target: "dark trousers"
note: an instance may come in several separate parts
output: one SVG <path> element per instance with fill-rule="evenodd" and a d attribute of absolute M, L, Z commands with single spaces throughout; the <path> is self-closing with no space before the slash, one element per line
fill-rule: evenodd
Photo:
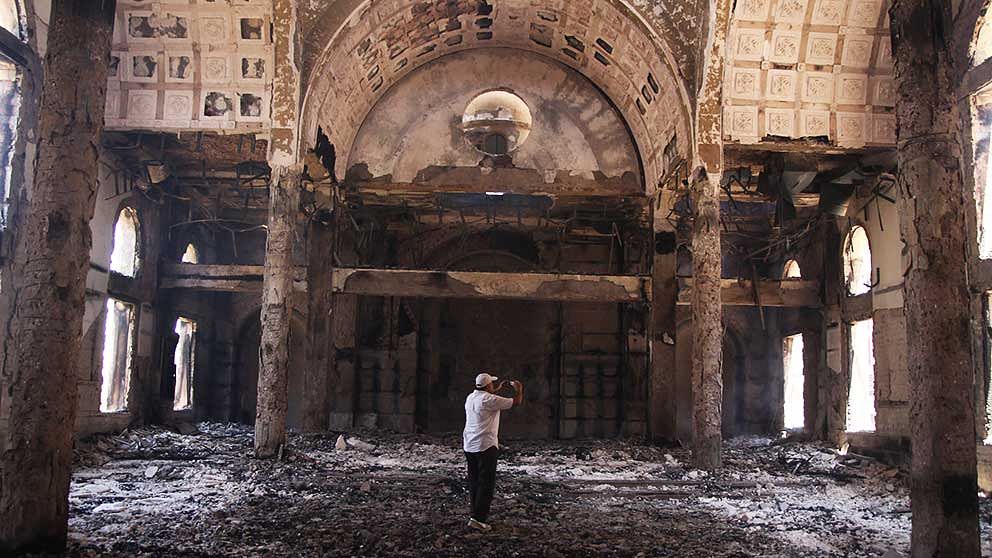
<path fill-rule="evenodd" d="M 471 517 L 483 523 L 487 522 L 491 504 L 494 495 L 497 464 L 499 449 L 494 446 L 482 452 L 465 452 L 468 468 L 468 487 L 471 504 Z"/>

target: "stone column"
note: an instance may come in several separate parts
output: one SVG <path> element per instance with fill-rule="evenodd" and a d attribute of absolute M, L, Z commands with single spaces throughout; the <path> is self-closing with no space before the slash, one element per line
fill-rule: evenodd
<path fill-rule="evenodd" d="M 293 282 L 293 250 L 295 231 L 295 217 L 298 211 L 302 174 L 302 168 L 273 168 L 269 193 L 268 231 L 265 256 L 264 281 L 262 298 L 260 360 L 255 431 L 255 452 L 258 457 L 270 457 L 276 455 L 286 439 L 286 428 L 290 323 Z"/>
<path fill-rule="evenodd" d="M 952 3 L 942 0 L 895 0 L 890 11 L 897 91 L 899 207 L 902 237 L 908 248 L 910 262 L 905 281 L 905 313 L 907 328 L 907 360 L 912 388 L 910 415 L 912 450 L 911 489 L 912 517 L 912 557 L 952 556 L 962 558 L 980 556 L 977 492 L 976 442 L 974 403 L 974 368 L 970 351 L 969 298 L 967 279 L 967 254 L 973 252 L 965 226 L 966 204 L 974 202 L 966 189 L 962 166 L 961 114 L 957 102 L 957 86 L 967 61 L 967 49 L 957 41 L 970 41 L 971 34 L 955 32 Z"/>
<path fill-rule="evenodd" d="M 10 412 L 0 462 L 0 554 L 28 551 L 58 552 L 65 547 L 74 428 L 77 410 L 77 366 L 84 310 L 85 283 L 91 247 L 90 221 L 93 216 L 98 188 L 98 163 L 115 7 L 114 1 L 55 0 L 52 5 L 47 56 L 44 62 L 43 88 L 38 111 L 35 184 L 20 186 L 10 229 L 15 237 L 9 286 L 13 305 L 4 325 L 3 357 L 4 397 L 9 399 Z M 27 133 L 33 122 L 24 121 L 21 133 Z M 32 76 L 40 84 L 43 76 Z"/>
<path fill-rule="evenodd" d="M 329 428 L 328 390 L 329 366 L 333 360 L 330 355 L 333 346 L 332 331 L 332 296 L 334 224 L 313 220 L 308 227 L 307 248 L 308 344 L 309 353 L 304 378 L 302 428 L 307 431 L 323 431 Z"/>
<path fill-rule="evenodd" d="M 692 323 L 693 333 L 692 366 L 693 418 L 693 460 L 696 467 L 711 470 L 721 467 L 722 417 L 723 382 L 722 377 L 722 341 L 723 337 L 721 291 L 722 269 L 720 239 L 719 187 L 701 168 L 695 171 L 691 181 L 693 205 L 695 210 L 692 241 L 693 253 Z"/>

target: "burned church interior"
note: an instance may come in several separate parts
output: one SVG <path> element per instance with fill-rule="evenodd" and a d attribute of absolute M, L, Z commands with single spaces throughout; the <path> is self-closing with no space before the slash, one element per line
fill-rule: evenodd
<path fill-rule="evenodd" d="M 0 496 L 0 554 L 32 556 L 267 556 L 992 557 L 992 14 L 988 0 L 6 0 L 0 4 Z M 491 519 L 472 528 L 476 489 L 466 479 L 467 400 L 483 373 L 512 381 L 522 401 L 496 415 L 499 455 Z"/>

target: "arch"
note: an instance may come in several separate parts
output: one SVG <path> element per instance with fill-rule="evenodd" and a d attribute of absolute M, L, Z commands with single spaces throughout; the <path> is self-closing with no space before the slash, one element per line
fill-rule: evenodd
<path fill-rule="evenodd" d="M 304 97 L 301 142 L 312 142 L 320 125 L 339 154 L 349 153 L 358 130 L 367 115 L 386 91 L 400 78 L 447 54 L 483 47 L 509 47 L 534 52 L 557 61 L 583 74 L 613 102 L 630 128 L 641 156 L 649 193 L 665 171 L 672 155 L 666 157 L 665 148 L 674 144 L 684 157 L 691 143 L 690 107 L 684 81 L 680 77 L 669 48 L 626 2 L 602 2 L 591 14 L 577 3 L 561 3 L 555 7 L 505 5 L 498 1 L 437 6 L 406 0 L 375 6 L 360 4 L 334 33 L 314 64 Z M 338 176 L 346 173 L 346 162 L 340 157 L 336 163 Z M 680 135 L 684 140 L 672 142 Z"/>
<path fill-rule="evenodd" d="M 854 296 L 865 294 L 872 290 L 872 260 L 869 239 L 867 233 L 861 225 L 856 225 L 851 228 L 844 243 L 843 262 L 844 276 L 848 294 Z"/>
<path fill-rule="evenodd" d="M 200 256 L 199 251 L 193 242 L 189 242 L 186 247 L 181 257 L 181 263 L 200 264 Z"/>
<path fill-rule="evenodd" d="M 787 261 L 783 267 L 782 278 L 785 279 L 801 279 L 802 277 L 801 269 L 799 264 L 794 258 Z"/>
<path fill-rule="evenodd" d="M 970 46 L 970 57 L 972 66 L 976 66 L 981 64 L 992 57 L 992 19 L 984 15 L 986 8 L 982 10 L 982 15 L 975 21 L 973 36 Z"/>
<path fill-rule="evenodd" d="M 137 211 L 131 207 L 124 207 L 120 212 L 114 226 L 114 234 L 110 268 L 112 272 L 128 277 L 136 277 L 140 266 L 140 223 Z"/>

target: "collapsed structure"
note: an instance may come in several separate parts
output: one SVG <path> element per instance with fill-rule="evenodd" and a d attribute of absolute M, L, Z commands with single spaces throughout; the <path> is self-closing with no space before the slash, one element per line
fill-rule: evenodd
<path fill-rule="evenodd" d="M 692 443 L 697 467 L 719 468 L 723 438 L 788 431 L 912 460 L 913 546 L 916 555 L 979 556 L 976 490 L 992 485 L 988 343 L 992 245 L 986 184 L 991 37 L 985 37 L 985 2 L 916 0 L 388 1 L 201 0 L 92 2 L 23 0 L 2 13 L 4 218 L 0 311 L 4 315 L 0 547 L 57 549 L 65 540 L 73 437 L 141 424 L 202 420 L 254 423 L 257 456 L 280 456 L 288 431 L 346 430 L 357 426 L 441 434 L 460 430 L 465 386 L 481 369 L 520 379 L 528 385 L 528 404 L 503 424 L 506 437 L 548 439 L 626 437 Z"/>

